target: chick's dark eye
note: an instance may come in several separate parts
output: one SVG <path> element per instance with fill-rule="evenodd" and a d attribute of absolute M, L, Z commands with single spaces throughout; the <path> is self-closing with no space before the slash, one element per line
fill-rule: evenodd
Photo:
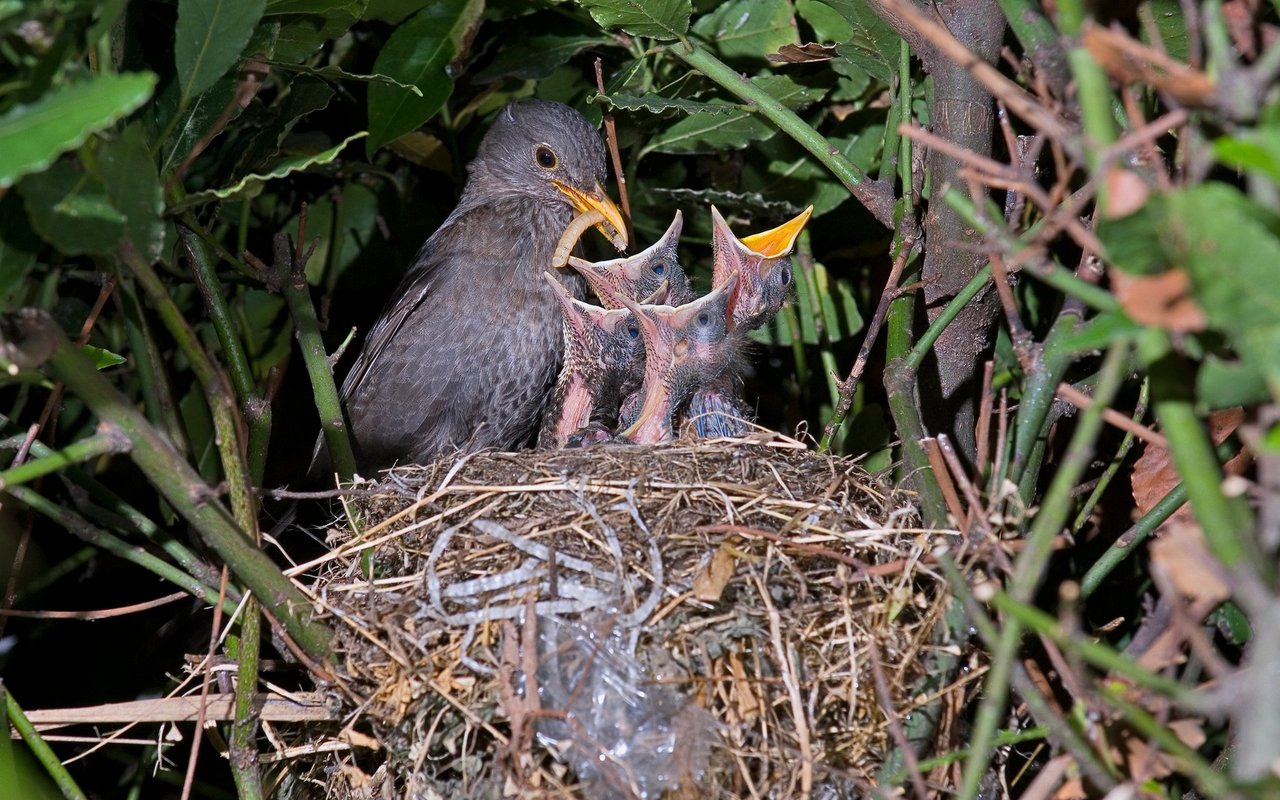
<path fill-rule="evenodd" d="M 790 267 L 783 267 L 781 271 L 780 278 L 781 285 L 785 287 L 789 286 L 793 277 Z"/>
<path fill-rule="evenodd" d="M 697 319 L 698 324 L 705 327 L 710 324 L 710 316 L 706 311 L 700 313 Z"/>
<path fill-rule="evenodd" d="M 654 274 L 660 276 L 666 273 L 666 267 L 664 263 L 658 262 L 653 266 L 653 270 Z"/>
<path fill-rule="evenodd" d="M 631 339 L 635 339 L 639 337 L 640 333 L 639 328 L 633 324 L 628 326 L 627 331 L 628 334 Z"/>
<path fill-rule="evenodd" d="M 534 157 L 537 164 L 544 169 L 553 169 L 557 166 L 558 160 L 556 155 L 550 148 L 545 145 L 539 145 L 535 150 Z"/>

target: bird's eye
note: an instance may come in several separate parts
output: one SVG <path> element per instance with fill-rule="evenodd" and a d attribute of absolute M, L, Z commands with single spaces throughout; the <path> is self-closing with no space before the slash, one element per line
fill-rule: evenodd
<path fill-rule="evenodd" d="M 704 327 L 710 324 L 710 315 L 704 311 L 699 314 L 697 321 L 699 325 Z"/>
<path fill-rule="evenodd" d="M 666 265 L 662 262 L 658 262 L 653 266 L 653 270 L 654 274 L 660 276 L 666 273 Z"/>
<path fill-rule="evenodd" d="M 635 339 L 639 337 L 640 333 L 638 326 L 634 324 L 630 324 L 627 328 L 627 333 L 631 339 Z"/>
<path fill-rule="evenodd" d="M 785 287 L 789 286 L 793 277 L 790 267 L 782 267 L 780 277 L 781 285 Z"/>
<path fill-rule="evenodd" d="M 553 169 L 557 166 L 558 162 L 557 156 L 551 148 L 545 145 L 540 145 L 535 149 L 534 158 L 536 163 L 541 167 L 548 170 Z"/>

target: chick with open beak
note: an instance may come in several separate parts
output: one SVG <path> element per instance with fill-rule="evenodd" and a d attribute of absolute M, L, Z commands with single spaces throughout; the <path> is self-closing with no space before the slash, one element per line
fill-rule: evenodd
<path fill-rule="evenodd" d="M 680 305 L 695 299 L 687 277 L 678 260 L 678 245 L 683 221 L 681 212 L 677 211 L 671 224 L 663 235 L 652 245 L 643 251 L 632 256 L 599 262 L 591 262 L 572 256 L 568 257 L 568 264 L 584 278 L 603 306 L 607 308 L 622 308 L 620 304 L 610 298 L 614 295 L 622 295 L 640 303 Z M 667 288 L 664 296 L 658 296 L 664 283 Z"/>
<path fill-rule="evenodd" d="M 736 278 L 736 289 L 729 302 L 728 319 L 731 327 L 744 331 L 754 330 L 768 323 L 785 304 L 794 283 L 790 255 L 796 239 L 811 215 L 812 205 L 793 219 L 776 228 L 740 239 L 735 236 L 723 216 L 712 206 L 713 234 L 713 285 L 719 287 Z M 738 389 L 739 375 L 728 370 L 716 382 L 703 385 L 694 391 L 684 412 L 684 418 L 698 436 L 707 438 L 744 436 L 751 428 L 755 415 L 740 399 Z M 734 339 L 742 348 L 748 345 L 744 335 Z M 743 360 L 740 354 L 729 362 L 739 364 Z"/>
<path fill-rule="evenodd" d="M 624 392 L 634 390 L 635 378 L 642 371 L 644 359 L 643 339 L 633 312 L 625 308 L 605 309 L 573 298 L 550 273 L 544 273 L 544 278 L 556 293 L 563 315 L 564 363 L 544 418 L 539 443 L 542 447 L 563 447 L 595 421 L 615 418 Z"/>
<path fill-rule="evenodd" d="M 673 416 L 678 408 L 698 387 L 715 383 L 731 370 L 732 362 L 739 350 L 735 334 L 728 321 L 729 301 L 739 280 L 736 275 L 728 278 L 725 284 L 703 297 L 681 306 L 642 306 L 620 296 L 622 303 L 635 314 L 645 346 L 645 364 L 638 412 L 618 435 L 637 444 L 650 444 L 674 438 Z"/>

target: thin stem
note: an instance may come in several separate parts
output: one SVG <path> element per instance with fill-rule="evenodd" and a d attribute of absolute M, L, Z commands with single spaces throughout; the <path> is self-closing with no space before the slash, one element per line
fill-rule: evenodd
<path fill-rule="evenodd" d="M 237 678 L 234 690 L 234 715 L 229 742 L 229 758 L 238 793 L 239 800 L 260 800 L 264 797 L 256 745 L 257 719 L 257 707 L 255 702 L 260 662 L 261 624 L 261 611 L 257 599 L 251 596 L 246 602 L 240 628 Z"/>
<path fill-rule="evenodd" d="M 144 548 L 128 543 L 111 533 L 96 527 L 80 516 L 27 487 L 11 487 L 7 491 L 17 500 L 58 524 L 81 540 L 149 571 L 192 595 L 212 605 L 218 602 L 218 591 L 162 559 L 157 557 Z M 229 600 L 226 606 L 229 612 L 234 610 L 235 604 Z"/>
<path fill-rule="evenodd" d="M 311 602 L 250 539 L 217 500 L 214 491 L 205 484 L 164 435 L 151 426 L 130 401 L 97 370 L 80 349 L 69 343 L 49 313 L 25 308 L 5 321 L 15 333 L 14 346 L 39 354 L 52 349 L 47 361 L 54 374 L 100 418 L 116 424 L 132 443 L 131 458 L 160 493 L 249 588 L 264 601 L 305 654 L 324 663 L 333 657 L 329 644 L 333 633 L 326 627 L 310 619 Z"/>
<path fill-rule="evenodd" d="M 831 171 L 845 188 L 855 197 L 887 228 L 893 228 L 893 198 L 891 188 L 870 178 L 853 164 L 842 152 L 799 116 L 771 95 L 718 59 L 708 51 L 692 41 L 670 45 L 669 51 L 722 87 L 759 110 L 762 115 L 791 137 Z"/>
<path fill-rule="evenodd" d="M 1009 597 L 1013 605 L 1028 604 L 1045 571 L 1054 537 L 1062 528 L 1071 510 L 1072 492 L 1089 464 L 1095 442 L 1103 426 L 1102 409 L 1109 404 L 1122 383 L 1129 346 L 1127 342 L 1112 345 L 1105 357 L 1101 371 L 1095 404 L 1082 414 L 1064 457 L 1027 535 L 1026 546 L 1018 556 L 1010 583 Z M 984 699 L 978 711 L 972 735 L 973 754 L 968 760 L 959 797 L 963 800 L 974 800 L 987 765 L 992 738 L 1005 711 L 1009 681 L 1023 627 L 1019 618 L 1010 615 L 1001 631 L 984 688 Z"/>
<path fill-rule="evenodd" d="M 945 330 L 984 287 L 991 277 L 992 269 L 988 263 L 956 294 L 915 344 L 906 361 L 907 367 L 913 371 L 918 371 L 935 343 Z"/>
<path fill-rule="evenodd" d="M 61 450 L 47 454 L 0 473 L 0 490 L 5 490 L 72 465 L 95 459 L 105 454 L 123 452 L 128 449 L 129 443 L 116 429 L 108 427 L 97 433 L 79 440 Z"/>
<path fill-rule="evenodd" d="M 5 695 L 5 711 L 9 722 L 17 731 L 39 762 L 57 785 L 67 800 L 87 800 L 87 796 L 79 787 L 53 751 L 36 730 L 6 687 L 0 684 L 0 691 Z M 4 735 L 8 736 L 7 725 Z"/>

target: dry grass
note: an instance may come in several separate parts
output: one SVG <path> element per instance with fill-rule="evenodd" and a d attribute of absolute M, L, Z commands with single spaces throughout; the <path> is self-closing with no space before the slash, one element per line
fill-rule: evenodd
<path fill-rule="evenodd" d="M 926 699 L 914 696 L 946 592 L 928 565 L 927 552 L 955 532 L 920 531 L 911 501 L 851 462 L 818 455 L 787 439 L 486 454 L 390 472 L 371 495 L 350 501 L 350 518 L 365 521 L 359 533 L 333 531 L 333 549 L 296 578 L 332 616 L 339 632 L 341 673 L 334 689 L 350 713 L 347 737 L 365 745 L 298 765 L 334 797 L 660 797 L 786 797 L 814 789 L 826 796 L 861 796 L 891 745 L 884 699 L 900 718 Z M 889 697 L 877 698 L 871 654 L 879 656 Z"/>

